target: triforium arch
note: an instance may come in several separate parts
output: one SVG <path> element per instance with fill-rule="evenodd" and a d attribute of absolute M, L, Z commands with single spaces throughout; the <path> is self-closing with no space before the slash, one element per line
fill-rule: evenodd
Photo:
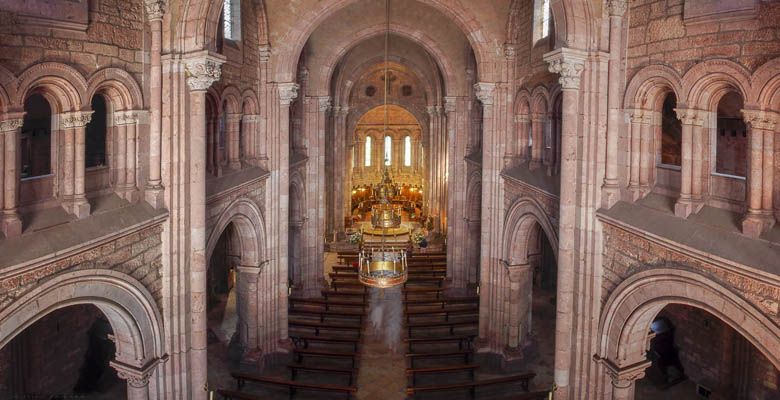
<path fill-rule="evenodd" d="M 649 364 L 646 360 L 649 327 L 658 313 L 666 306 L 672 304 L 683 304 L 701 309 L 715 316 L 729 325 L 758 349 L 776 368 L 780 368 L 780 328 L 762 312 L 730 289 L 702 274 L 683 269 L 668 267 L 655 268 L 634 274 L 619 285 L 610 296 L 604 307 L 599 327 L 600 337 L 598 359 L 603 360 L 604 372 L 611 374 L 615 387 L 622 387 L 643 375 L 643 371 Z M 605 388 L 610 385 L 609 380 L 604 379 Z"/>
<path fill-rule="evenodd" d="M 558 241 L 556 227 L 537 201 L 528 197 L 524 197 L 515 201 L 509 209 L 505 220 L 503 245 L 504 253 L 504 260 L 510 265 L 525 263 L 528 252 L 528 246 L 532 231 L 537 223 L 548 238 L 557 260 Z"/>
<path fill-rule="evenodd" d="M 172 33 L 172 43 L 177 43 L 181 50 L 185 52 L 203 50 L 217 51 L 217 31 L 223 7 L 224 0 L 209 1 L 205 0 L 182 0 L 178 3 L 176 12 L 170 12 L 169 15 L 179 15 L 179 19 Z M 268 21 L 265 6 L 265 0 L 242 0 L 251 4 L 256 15 L 243 15 L 241 19 L 252 18 L 257 20 L 258 31 L 257 35 L 259 44 L 263 45 L 267 44 L 269 39 L 268 30 Z"/>
<path fill-rule="evenodd" d="M 84 103 L 90 101 L 83 96 L 87 93 L 88 83 L 78 71 L 67 65 L 54 62 L 47 62 L 32 66 L 20 74 L 17 80 L 16 97 L 13 102 L 15 106 L 21 108 L 26 98 L 35 90 L 46 92 L 55 102 L 51 104 L 56 112 L 74 111 L 80 109 Z"/>
<path fill-rule="evenodd" d="M 241 265 L 258 267 L 265 259 L 265 223 L 259 207 L 251 200 L 244 198 L 239 198 L 230 204 L 221 215 L 211 230 L 207 243 L 207 259 L 210 257 L 220 237 L 228 225 L 232 223 L 236 230 L 240 242 L 241 256 Z"/>
<path fill-rule="evenodd" d="M 157 368 L 158 364 L 167 360 L 162 319 L 155 300 L 146 288 L 132 277 L 116 271 L 102 270 L 80 270 L 59 275 L 25 294 L 0 313 L 0 348 L 4 347 L 17 335 L 37 321 L 53 311 L 73 305 L 86 304 L 94 305 L 106 316 L 113 330 L 116 353 L 115 360 L 112 364 L 117 370 L 120 377 L 128 381 L 128 397 L 133 400 L 163 398 L 166 391 L 165 382 Z"/>
<path fill-rule="evenodd" d="M 88 88 L 83 100 L 86 103 L 81 106 L 88 109 L 90 102 L 94 95 L 103 92 L 107 93 L 115 110 L 136 110 L 144 107 L 144 98 L 140 87 L 135 79 L 128 73 L 121 69 L 111 67 L 100 70 L 91 75 L 87 82 Z"/>
<path fill-rule="evenodd" d="M 662 101 L 665 94 L 672 91 L 675 95 L 679 102 L 683 91 L 682 84 L 682 80 L 678 73 L 672 68 L 665 65 L 657 64 L 647 66 L 637 71 L 628 83 L 625 91 L 624 104 L 624 109 L 633 109 L 650 108 Z"/>

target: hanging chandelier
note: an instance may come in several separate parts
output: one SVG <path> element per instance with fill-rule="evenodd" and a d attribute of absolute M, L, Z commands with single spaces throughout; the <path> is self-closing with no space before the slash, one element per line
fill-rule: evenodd
<path fill-rule="evenodd" d="M 378 246 L 363 246 L 359 253 L 359 281 L 365 285 L 378 288 L 388 288 L 405 283 L 408 277 L 407 268 L 407 255 L 404 247 L 390 246 L 387 242 L 388 230 L 399 229 L 401 225 L 402 206 L 392 203 L 392 198 L 398 195 L 385 161 L 382 179 L 375 189 L 378 203 L 371 206 L 371 222 L 374 230 L 381 230 L 381 240 Z M 389 83 L 388 74 L 390 24 L 389 9 L 389 0 L 385 0 L 385 7 L 386 26 L 384 52 L 384 127 L 383 132 L 386 137 L 389 130 L 388 101 Z"/>

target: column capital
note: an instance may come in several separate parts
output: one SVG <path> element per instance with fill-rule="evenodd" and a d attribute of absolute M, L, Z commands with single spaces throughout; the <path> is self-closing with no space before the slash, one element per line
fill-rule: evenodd
<path fill-rule="evenodd" d="M 484 105 L 493 105 L 493 95 L 496 85 L 495 83 L 489 83 L 482 82 L 474 84 L 475 93 L 478 100 Z"/>
<path fill-rule="evenodd" d="M 267 259 L 266 261 L 262 261 L 257 265 L 236 265 L 236 269 L 239 273 L 243 273 L 251 275 L 259 275 L 262 271 L 269 261 Z"/>
<path fill-rule="evenodd" d="M 528 261 L 516 263 L 514 264 L 509 261 L 505 260 L 500 260 L 507 272 L 510 282 L 518 282 L 522 274 L 526 273 L 531 269 L 531 265 Z"/>
<path fill-rule="evenodd" d="M 450 113 L 455 112 L 457 107 L 457 97 L 455 96 L 447 96 L 445 97 L 444 98 L 444 111 L 449 114 Z"/>
<path fill-rule="evenodd" d="M 559 74 L 559 82 L 563 89 L 570 89 L 577 90 L 580 88 L 581 76 L 587 55 L 584 51 L 568 48 L 560 48 L 544 55 L 544 59 L 548 64 L 549 71 L 553 73 Z"/>
<path fill-rule="evenodd" d="M 61 128 L 66 129 L 84 127 L 91 121 L 92 115 L 95 111 L 76 111 L 63 114 L 61 120 Z"/>
<path fill-rule="evenodd" d="M 704 126 L 704 119 L 701 111 L 696 109 L 675 108 L 674 110 L 676 113 L 679 120 L 685 125 Z"/>
<path fill-rule="evenodd" d="M 503 47 L 504 53 L 504 55 L 507 60 L 511 60 L 515 59 L 517 52 L 517 48 L 516 44 L 512 43 L 505 43 Z"/>
<path fill-rule="evenodd" d="M 438 107 L 434 105 L 432 105 L 426 107 L 426 110 L 429 115 L 429 116 L 434 117 L 438 115 Z"/>
<path fill-rule="evenodd" d="M 162 19 L 166 11 L 167 7 L 166 0 L 145 0 L 144 2 L 145 10 L 146 8 L 147 18 L 151 21 L 158 20 Z"/>
<path fill-rule="evenodd" d="M 651 361 L 646 359 L 636 363 L 627 365 L 618 364 L 606 358 L 600 358 L 597 354 L 593 360 L 602 364 L 606 372 L 610 377 L 614 386 L 620 388 L 625 388 L 630 386 L 635 381 L 644 377 L 646 369 L 652 365 Z"/>
<path fill-rule="evenodd" d="M 631 120 L 632 123 L 643 124 L 651 124 L 653 119 L 653 111 L 649 110 L 639 109 L 627 109 L 626 112 Z"/>
<path fill-rule="evenodd" d="M 225 61 L 225 57 L 221 55 L 217 55 L 213 54 L 208 51 L 201 51 L 185 55 L 184 63 L 187 79 L 187 83 L 191 91 L 205 91 L 215 82 L 221 79 L 221 66 Z"/>
<path fill-rule="evenodd" d="M 614 16 L 621 17 L 624 15 L 627 8 L 627 0 L 607 0 L 607 6 L 610 16 Z"/>
<path fill-rule="evenodd" d="M 543 113 L 532 113 L 530 117 L 530 120 L 536 122 L 544 122 L 547 118 L 547 114 Z"/>
<path fill-rule="evenodd" d="M 331 97 L 329 96 L 319 96 L 318 101 L 319 111 L 325 113 L 331 110 Z"/>
<path fill-rule="evenodd" d="M 239 122 L 242 118 L 242 114 L 240 113 L 227 113 L 225 117 L 226 118 L 226 122 L 235 123 Z"/>
<path fill-rule="evenodd" d="M 766 130 L 769 131 L 774 132 L 780 118 L 778 118 L 778 114 L 770 111 L 754 110 L 747 110 L 743 109 L 741 111 L 743 115 L 744 121 L 747 125 L 750 125 L 752 129 Z"/>
<path fill-rule="evenodd" d="M 147 116 L 148 112 L 145 110 L 123 110 L 121 111 L 116 111 L 113 117 L 114 125 L 126 125 L 137 124 L 141 122 L 143 118 Z"/>
<path fill-rule="evenodd" d="M 272 55 L 271 46 L 267 44 L 263 44 L 258 47 L 259 59 L 260 63 L 267 63 L 270 59 L 271 53 Z"/>
<path fill-rule="evenodd" d="M 289 106 L 298 96 L 298 91 L 300 86 L 296 83 L 292 82 L 288 82 L 286 83 L 279 83 L 278 88 L 280 101 L 282 105 Z"/>
<path fill-rule="evenodd" d="M 133 365 L 117 360 L 110 361 L 109 365 L 116 370 L 119 378 L 127 381 L 128 385 L 135 388 L 142 388 L 147 386 L 150 378 L 157 366 L 167 361 L 169 356 L 165 355 L 163 357 L 150 360 L 145 365 Z"/>
<path fill-rule="evenodd" d="M 14 115 L 10 115 L 10 118 L 5 119 L 0 122 L 0 133 L 17 130 L 23 126 L 24 118 L 23 120 L 24 113 L 19 113 Z"/>
<path fill-rule="evenodd" d="M 260 121 L 261 115 L 257 114 L 246 114 L 241 116 L 242 121 L 252 123 Z"/>

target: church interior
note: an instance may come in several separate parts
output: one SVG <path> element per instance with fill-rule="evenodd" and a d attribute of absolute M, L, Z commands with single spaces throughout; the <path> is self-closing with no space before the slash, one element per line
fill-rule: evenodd
<path fill-rule="evenodd" d="M 1 0 L 0 5 L 0 399 L 259 400 L 267 399 L 780 400 L 780 71 L 780 1 L 765 0 Z"/>

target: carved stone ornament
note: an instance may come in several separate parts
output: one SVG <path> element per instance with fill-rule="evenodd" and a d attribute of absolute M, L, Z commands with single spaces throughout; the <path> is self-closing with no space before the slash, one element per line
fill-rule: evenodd
<path fill-rule="evenodd" d="M 703 126 L 704 120 L 701 114 L 700 110 L 692 109 L 682 109 L 674 108 L 675 111 L 679 120 L 685 125 Z"/>
<path fill-rule="evenodd" d="M 434 117 L 438 115 L 436 106 L 428 106 L 427 105 L 426 110 L 430 117 Z"/>
<path fill-rule="evenodd" d="M 457 98 L 452 96 L 446 96 L 448 97 L 444 97 L 444 111 L 447 113 L 451 113 L 456 111 L 457 105 Z"/>
<path fill-rule="evenodd" d="M 517 114 L 519 115 L 515 115 L 515 119 L 513 120 L 517 123 L 526 123 L 530 122 L 530 116 L 525 114 Z"/>
<path fill-rule="evenodd" d="M 627 0 L 607 0 L 607 7 L 609 11 L 609 16 L 623 16 L 627 8 Z"/>
<path fill-rule="evenodd" d="M 21 118 L 17 119 L 9 119 L 0 121 L 0 133 L 12 131 L 19 129 L 22 127 L 24 120 Z"/>
<path fill-rule="evenodd" d="M 298 96 L 299 85 L 295 83 L 279 83 L 278 86 L 280 101 L 282 105 L 289 106 Z"/>
<path fill-rule="evenodd" d="M 559 74 L 559 82 L 563 89 L 580 89 L 581 74 L 584 68 L 584 62 L 582 61 L 568 60 L 561 58 L 549 61 L 549 71 L 553 73 Z"/>
<path fill-rule="evenodd" d="M 645 360 L 629 365 L 618 365 L 609 359 L 596 357 L 593 358 L 603 365 L 606 372 L 611 379 L 614 387 L 619 388 L 627 388 L 637 380 L 642 379 L 645 375 L 645 370 L 653 363 L 649 360 Z"/>
<path fill-rule="evenodd" d="M 331 98 L 328 96 L 323 96 L 318 98 L 319 105 L 319 111 L 322 112 L 328 112 L 331 108 Z"/>
<path fill-rule="evenodd" d="M 221 79 L 221 66 L 223 61 L 211 56 L 205 55 L 184 60 L 187 79 L 187 83 L 192 91 L 205 91 L 215 82 Z"/>
<path fill-rule="evenodd" d="M 776 126 L 778 121 L 777 114 L 770 112 L 755 110 L 741 110 L 746 124 L 750 125 L 752 129 L 774 132 Z"/>
<path fill-rule="evenodd" d="M 260 122 L 259 121 L 261 116 L 256 114 L 252 114 L 250 115 L 243 115 L 241 118 L 243 122 L 252 123 Z"/>
<path fill-rule="evenodd" d="M 506 43 L 504 46 L 504 54 L 505 58 L 509 59 L 513 59 L 516 57 L 517 51 L 516 45 L 513 43 Z"/>
<path fill-rule="evenodd" d="M 628 111 L 632 123 L 639 124 L 651 124 L 653 119 L 653 112 L 649 110 L 639 109 L 636 109 Z"/>
<path fill-rule="evenodd" d="M 151 360 L 141 367 L 114 360 L 109 363 L 117 372 L 119 378 L 127 381 L 128 385 L 135 388 L 143 388 L 148 386 L 149 380 L 158 365 L 167 361 L 167 355 L 162 358 Z"/>
<path fill-rule="evenodd" d="M 165 13 L 166 7 L 166 0 L 145 0 L 144 4 L 146 10 L 147 16 L 149 20 L 157 20 L 162 19 Z"/>
<path fill-rule="evenodd" d="M 271 47 L 268 45 L 261 45 L 258 50 L 259 54 L 259 61 L 262 63 L 266 63 L 270 60 L 271 52 Z"/>
<path fill-rule="evenodd" d="M 73 112 L 63 115 L 61 122 L 62 124 L 62 128 L 66 129 L 84 127 L 90 122 L 92 117 L 93 111 L 79 111 L 77 112 Z"/>
<path fill-rule="evenodd" d="M 127 125 L 136 124 L 140 122 L 140 112 L 133 110 L 127 111 L 119 111 L 114 113 L 114 125 Z"/>
<path fill-rule="evenodd" d="M 475 83 L 474 87 L 476 94 L 477 99 L 484 105 L 492 105 L 494 100 L 493 99 L 493 95 L 496 85 L 493 83 Z"/>

